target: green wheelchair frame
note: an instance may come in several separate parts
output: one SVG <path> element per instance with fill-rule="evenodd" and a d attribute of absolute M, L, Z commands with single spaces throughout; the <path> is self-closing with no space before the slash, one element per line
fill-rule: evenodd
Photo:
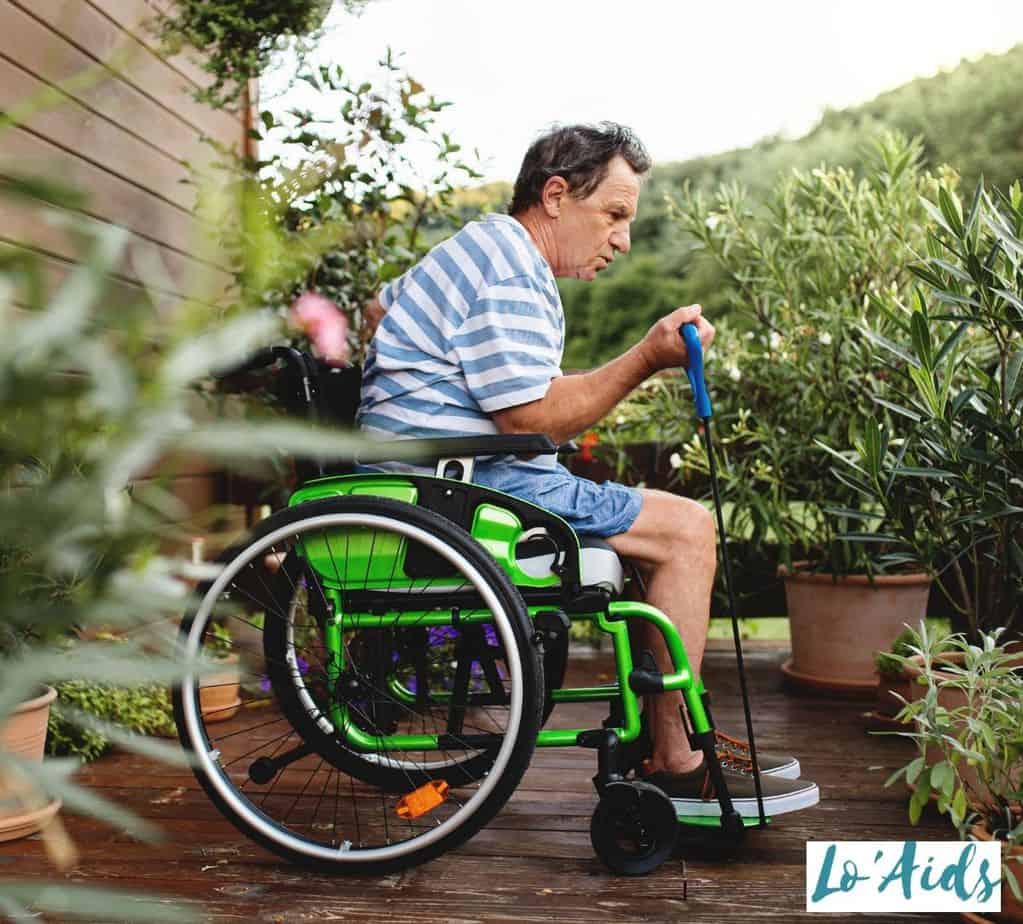
<path fill-rule="evenodd" d="M 193 755 L 197 777 L 221 811 L 251 838 L 288 859 L 332 872 L 382 872 L 421 863 L 465 841 L 499 810 L 520 781 L 535 748 L 578 746 L 597 750 L 597 807 L 590 826 L 593 846 L 604 863 L 619 874 L 643 874 L 659 866 L 673 851 L 681 823 L 735 844 L 747 827 L 768 822 L 735 812 L 719 760 L 707 690 L 691 668 L 681 638 L 666 614 L 645 603 L 618 598 L 605 586 L 588 586 L 583 579 L 580 540 L 564 520 L 521 499 L 470 483 L 466 472 L 480 454 L 528 455 L 557 449 L 546 437 L 528 435 L 429 441 L 421 461 L 437 465 L 435 476 L 405 473 L 321 474 L 304 481 L 284 509 L 263 522 L 246 541 L 223 555 L 224 573 L 199 588 L 200 605 L 185 618 L 181 633 L 185 654 L 193 658 L 210 648 L 216 624 L 241 603 L 262 610 L 261 623 L 243 617 L 247 632 L 263 636 L 241 660 L 265 665 L 261 686 L 281 707 L 264 719 L 256 697 L 213 714 L 202 703 L 209 684 L 197 671 L 174 690 L 175 713 L 183 746 Z M 628 775 L 624 751 L 641 739 L 640 696 L 680 691 L 690 745 L 704 754 L 721 813 L 684 816 L 660 789 Z M 456 628 L 462 641 L 498 619 L 481 601 L 488 580 L 523 625 L 505 621 L 495 647 L 465 648 L 451 663 L 450 689 L 399 676 L 399 652 L 388 647 L 408 634 L 419 639 L 408 658 L 425 657 L 429 630 Z M 585 620 L 611 639 L 617 680 L 604 686 L 563 687 L 570 625 Z M 498 670 L 501 660 L 523 688 L 509 701 L 534 704 L 515 731 L 530 736 L 508 750 L 500 730 L 465 734 L 460 718 L 471 708 L 505 707 L 509 700 Z M 369 717 L 366 690 L 376 710 L 381 699 L 412 717 L 423 707 L 447 713 L 447 731 L 399 731 L 396 722 Z M 600 728 L 542 728 L 558 705 L 606 702 L 609 715 Z M 628 626 L 639 619 L 653 625 L 665 641 L 673 669 L 661 674 L 648 653 L 637 664 Z M 333 803 L 333 834 L 318 840 L 333 785 L 340 792 L 343 771 L 352 793 L 341 812 L 355 810 L 356 840 L 338 834 L 339 799 Z M 538 575 L 521 568 L 521 543 L 538 532 L 552 550 L 549 573 Z M 284 777 L 311 766 L 304 786 L 292 781 L 285 802 L 311 805 L 300 825 L 280 808 Z M 322 666 L 314 685 L 303 673 L 295 633 L 314 636 L 313 650 Z M 374 815 L 364 848 L 357 806 L 401 796 Z M 445 574 L 459 560 L 476 583 L 445 589 Z M 318 615 L 300 630 L 294 613 L 301 598 Z M 469 692 L 466 675 L 473 665 L 483 670 L 483 692 Z M 353 659 L 352 649 L 366 635 L 378 648 L 375 654 Z M 472 780 L 476 792 L 460 802 L 456 769 Z M 410 763 L 402 754 L 443 754 L 445 760 Z M 413 537 L 427 537 L 449 560 L 422 550 Z M 452 747 L 476 755 L 457 762 L 446 757 Z M 387 821 L 396 812 L 408 827 L 394 832 Z M 333 549 L 344 543 L 343 575 Z M 361 517 L 359 529 L 346 527 L 347 516 Z M 237 724 L 250 708 L 254 719 L 244 728 Z M 236 747 L 240 739 L 257 745 L 243 752 Z M 260 742 L 269 726 L 277 736 Z M 448 808 L 450 816 L 430 818 Z"/>

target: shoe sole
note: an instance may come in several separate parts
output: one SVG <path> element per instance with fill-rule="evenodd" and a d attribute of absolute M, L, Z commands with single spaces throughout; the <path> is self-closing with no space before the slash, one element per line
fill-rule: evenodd
<path fill-rule="evenodd" d="M 819 804 L 819 789 L 816 784 L 810 783 L 805 788 L 789 793 L 770 796 L 765 795 L 763 799 L 765 816 L 775 816 L 802 810 Z M 719 816 L 721 812 L 720 803 L 715 800 L 710 801 L 678 798 L 671 799 L 677 815 L 681 817 L 704 817 Z M 756 798 L 747 798 L 733 799 L 733 807 L 742 817 L 760 817 Z"/>
<path fill-rule="evenodd" d="M 793 759 L 790 763 L 768 770 L 761 770 L 762 776 L 772 776 L 777 778 L 790 779 L 800 779 L 801 767 L 798 760 Z"/>

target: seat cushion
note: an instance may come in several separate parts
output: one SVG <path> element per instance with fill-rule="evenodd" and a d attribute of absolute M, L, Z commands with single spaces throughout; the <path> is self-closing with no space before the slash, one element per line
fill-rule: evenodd
<path fill-rule="evenodd" d="M 616 595 L 622 592 L 624 584 L 624 569 L 616 552 L 606 540 L 588 536 L 579 536 L 581 556 L 580 568 L 582 585 L 586 587 L 601 587 Z M 554 557 L 551 541 L 543 536 L 535 535 L 520 543 L 516 548 L 516 555 L 519 567 L 532 577 L 545 577 L 551 573 Z"/>

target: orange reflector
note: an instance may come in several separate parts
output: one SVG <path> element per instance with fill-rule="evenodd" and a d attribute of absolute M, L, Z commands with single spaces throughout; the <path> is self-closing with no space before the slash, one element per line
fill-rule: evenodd
<path fill-rule="evenodd" d="M 398 801 L 396 808 L 397 815 L 404 819 L 414 819 L 431 811 L 446 800 L 449 787 L 448 783 L 442 780 L 434 780 L 407 794 Z"/>

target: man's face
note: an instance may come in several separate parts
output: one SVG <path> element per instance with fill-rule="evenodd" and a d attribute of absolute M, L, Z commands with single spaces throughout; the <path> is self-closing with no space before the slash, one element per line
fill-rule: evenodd
<path fill-rule="evenodd" d="M 629 227 L 636 213 L 640 188 L 640 179 L 624 159 L 618 155 L 609 163 L 607 175 L 592 193 L 581 200 L 566 194 L 560 199 L 560 214 L 554 228 L 556 257 L 553 269 L 556 276 L 568 276 L 590 281 L 613 260 L 617 253 L 627 253 L 631 247 Z"/>

